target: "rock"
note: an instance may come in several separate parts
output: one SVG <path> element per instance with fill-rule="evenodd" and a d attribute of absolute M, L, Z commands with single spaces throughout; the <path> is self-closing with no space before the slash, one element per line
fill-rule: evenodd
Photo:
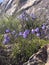
<path fill-rule="evenodd" d="M 49 65 L 49 44 L 47 45 L 46 45 L 42 48 L 36 53 L 31 56 L 27 62 L 22 65 Z"/>
<path fill-rule="evenodd" d="M 0 65 L 10 65 L 9 58 L 7 55 L 7 51 L 5 51 L 5 50 L 1 45 L 0 48 Z"/>
<path fill-rule="evenodd" d="M 32 14 L 33 13 L 39 18 L 42 20 L 45 20 L 46 22 L 49 21 L 49 1 L 47 0 L 24 0 L 26 1 L 22 0 L 17 0 L 19 1 L 15 0 L 4 0 L 1 6 L 2 8 L 2 12 L 7 13 L 5 14 L 12 15 L 14 13 L 22 11 L 23 13 L 24 9 L 28 14 Z M 28 4 L 29 4 L 29 5 L 28 6 Z"/>
<path fill-rule="evenodd" d="M 48 58 L 47 59 L 47 63 L 44 65 L 49 65 L 49 45 L 46 47 L 48 47 L 47 52 Z"/>
<path fill-rule="evenodd" d="M 4 12 L 5 14 L 12 15 L 16 15 L 14 14 L 18 12 L 22 11 L 20 12 L 26 11 L 28 15 L 29 14 L 32 14 L 33 13 L 39 18 L 42 20 L 46 20 L 44 21 L 49 22 L 49 1 L 47 0 L 24 0 L 26 1 L 22 0 L 17 0 L 19 1 L 15 0 L 4 0 L 2 4 L 1 5 L 2 9 L 1 7 L 2 13 Z M 29 4 L 29 5 L 28 6 L 28 4 Z"/>
<path fill-rule="evenodd" d="M 10 15 L 8 14 L 12 15 L 16 8 L 17 7 L 16 0 L 4 0 L 1 6 L 2 7 L 2 11 L 3 15 L 5 12 L 7 16 L 7 14 Z"/>

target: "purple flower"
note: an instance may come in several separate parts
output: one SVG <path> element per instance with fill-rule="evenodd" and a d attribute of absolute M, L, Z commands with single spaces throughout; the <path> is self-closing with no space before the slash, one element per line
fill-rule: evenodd
<path fill-rule="evenodd" d="M 27 38 L 27 34 L 23 33 L 23 38 Z"/>
<path fill-rule="evenodd" d="M 9 42 L 10 41 L 10 37 L 9 36 L 6 38 Z"/>
<path fill-rule="evenodd" d="M 35 30 L 35 32 L 39 32 L 39 28 L 37 27 Z"/>
<path fill-rule="evenodd" d="M 9 36 L 6 34 L 4 34 L 4 38 L 7 38 Z"/>
<path fill-rule="evenodd" d="M 31 19 L 36 19 L 36 18 L 35 14 L 31 14 L 29 15 L 33 18 Z"/>
<path fill-rule="evenodd" d="M 22 14 L 18 17 L 21 19 L 23 18 Z"/>
<path fill-rule="evenodd" d="M 9 38 L 8 34 L 4 34 L 4 37 L 3 44 L 6 44 L 10 42 L 10 36 Z"/>
<path fill-rule="evenodd" d="M 6 39 L 10 40 L 10 36 L 9 38 L 8 34 L 4 34 L 4 39 Z"/>
<path fill-rule="evenodd" d="M 5 38 L 3 41 L 3 44 L 6 44 L 7 42 L 7 40 Z"/>
<path fill-rule="evenodd" d="M 34 34 L 35 32 L 34 28 L 33 30 L 32 28 L 31 33 Z"/>
<path fill-rule="evenodd" d="M 30 30 L 26 30 L 25 29 L 24 34 L 29 34 L 30 32 Z"/>
<path fill-rule="evenodd" d="M 30 32 L 30 30 L 25 30 L 23 34 L 23 38 L 26 38 L 27 36 Z"/>
<path fill-rule="evenodd" d="M 5 44 L 9 43 L 9 39 L 4 38 L 6 39 L 3 40 L 3 44 Z"/>
<path fill-rule="evenodd" d="M 5 33 L 9 33 L 11 31 L 8 29 L 6 29 Z"/>
<path fill-rule="evenodd" d="M 23 19 L 25 18 L 25 16 L 24 12 L 21 14 L 20 15 L 18 18 Z"/>
<path fill-rule="evenodd" d="M 19 35 L 22 36 L 23 34 L 23 32 L 19 32 Z"/>
<path fill-rule="evenodd" d="M 46 27 L 45 25 L 42 25 L 42 28 L 43 30 L 47 28 Z"/>
<path fill-rule="evenodd" d="M 40 33 L 36 33 L 36 36 L 39 37 L 40 35 Z"/>

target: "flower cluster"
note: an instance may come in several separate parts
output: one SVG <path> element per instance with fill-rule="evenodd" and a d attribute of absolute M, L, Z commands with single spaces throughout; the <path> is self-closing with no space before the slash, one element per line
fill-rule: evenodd
<path fill-rule="evenodd" d="M 20 14 L 17 18 L 22 20 L 29 21 L 29 20 L 28 16 L 32 18 L 33 20 L 36 19 L 35 13 L 34 15 L 33 13 L 29 15 L 24 11 L 24 12 Z"/>
<path fill-rule="evenodd" d="M 10 30 L 8 29 L 4 32 L 7 34 L 4 34 L 4 37 L 3 44 L 6 44 L 10 42 L 10 39 L 9 34 Z"/>
<path fill-rule="evenodd" d="M 24 38 L 27 38 L 29 34 L 34 34 L 38 37 L 42 36 L 41 35 L 41 31 L 46 29 L 46 26 L 44 25 L 43 24 L 40 28 L 38 27 L 34 29 L 28 30 L 30 29 L 27 29 L 23 32 L 21 31 L 18 33 L 17 34 L 15 30 L 11 32 L 9 29 L 6 30 L 4 36 L 3 44 L 6 44 L 10 42 L 10 36 L 11 34 L 14 38 L 18 38 L 16 37 L 21 36 Z M 10 34 L 10 35 L 9 35 L 9 34 Z"/>

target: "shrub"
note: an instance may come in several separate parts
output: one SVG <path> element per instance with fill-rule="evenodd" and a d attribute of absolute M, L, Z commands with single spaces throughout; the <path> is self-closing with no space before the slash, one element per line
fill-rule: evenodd
<path fill-rule="evenodd" d="M 46 41 L 35 37 L 31 39 L 27 38 L 28 39 L 22 39 L 24 38 L 20 37 L 16 40 L 16 43 L 14 45 L 12 55 L 12 61 L 11 59 L 12 65 L 23 65 L 23 63 L 27 61 L 31 55 L 35 53 L 44 45 L 49 42 L 49 41 Z"/>
<path fill-rule="evenodd" d="M 38 51 L 41 47 L 47 43 L 49 43 L 49 41 L 46 41 L 42 39 L 38 38 L 34 35 L 29 33 L 29 36 L 27 33 L 28 37 L 24 38 L 21 37 L 23 36 L 17 36 L 19 37 L 15 39 L 14 35 L 16 34 L 12 35 L 11 38 L 11 42 L 9 43 L 13 43 L 13 50 L 11 55 L 10 56 L 11 64 L 14 65 L 21 65 L 28 60 L 30 56 Z M 37 19 L 36 19 L 32 21 L 33 20 L 25 21 L 21 21 L 14 18 L 13 20 L 13 17 L 11 17 L 6 19 L 1 20 L 0 25 L 0 34 L 2 34 L 0 37 L 0 42 L 2 42 L 3 37 L 2 39 L 4 33 L 5 33 L 6 28 L 7 29 L 10 29 L 11 31 L 15 30 L 17 34 L 20 30 L 20 32 L 23 31 L 23 32 L 28 29 L 29 29 L 31 33 L 31 30 L 36 28 L 37 27 L 41 27 L 41 26 L 43 22 L 41 21 L 42 22 L 38 22 L 41 20 Z M 25 26 L 24 27 L 24 25 L 25 25 Z"/>

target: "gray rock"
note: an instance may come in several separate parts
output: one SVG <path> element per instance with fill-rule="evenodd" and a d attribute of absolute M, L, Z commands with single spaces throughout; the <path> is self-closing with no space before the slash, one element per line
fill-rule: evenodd
<path fill-rule="evenodd" d="M 19 1 L 15 0 L 4 0 L 4 1 L 1 6 L 2 6 L 2 11 L 7 14 L 9 15 L 13 15 L 11 14 L 22 11 L 23 13 L 24 9 L 28 14 L 32 14 L 33 13 L 39 18 L 42 20 L 49 21 L 49 1 L 47 0 L 24 0 L 26 1 L 22 0 L 17 0 Z M 29 5 L 28 6 L 28 4 L 29 4 Z"/>
<path fill-rule="evenodd" d="M 46 45 L 42 48 L 36 53 L 30 57 L 28 61 L 22 65 L 47 65 L 49 62 L 49 44 L 47 45 Z"/>
<path fill-rule="evenodd" d="M 19 1 L 15 0 L 4 0 L 2 4 L 1 5 L 2 9 L 1 7 L 2 12 L 4 12 L 6 14 L 11 15 L 15 15 L 16 13 L 22 11 L 20 12 L 26 11 L 26 13 L 30 15 L 30 14 L 34 13 L 37 17 L 38 18 L 42 19 L 40 20 L 45 20 L 46 22 L 49 21 L 49 1 L 47 0 L 24 0 L 26 1 L 22 0 L 17 0 Z M 29 4 L 29 5 L 28 6 L 28 4 Z"/>

